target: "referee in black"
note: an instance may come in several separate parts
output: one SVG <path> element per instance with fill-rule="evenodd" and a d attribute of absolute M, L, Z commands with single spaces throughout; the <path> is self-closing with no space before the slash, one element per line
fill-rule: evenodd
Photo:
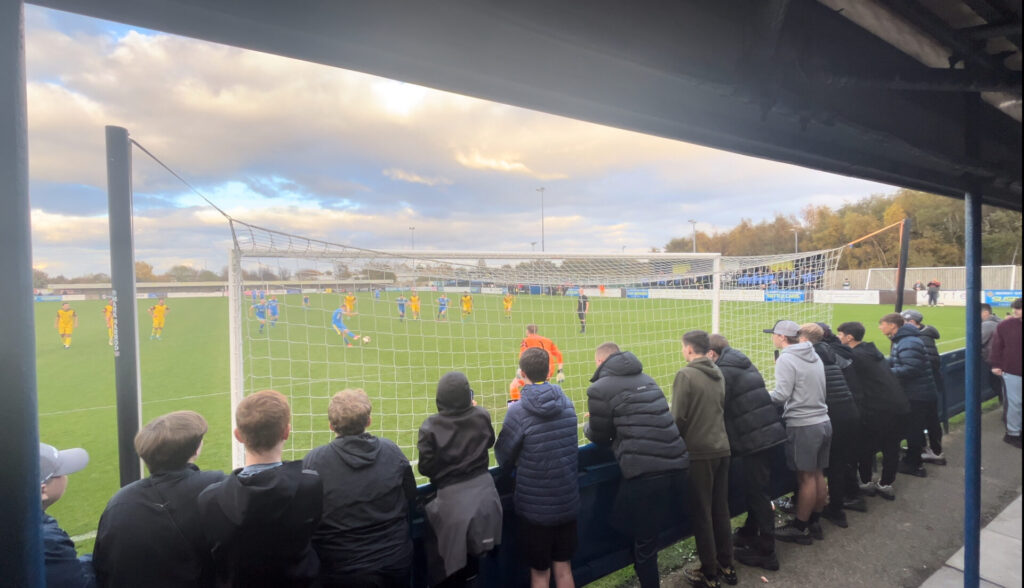
<path fill-rule="evenodd" d="M 589 300 L 584 291 L 583 287 L 581 286 L 578 291 L 579 294 L 577 307 L 577 313 L 581 326 L 580 333 L 585 333 L 586 327 L 586 317 L 589 310 Z"/>

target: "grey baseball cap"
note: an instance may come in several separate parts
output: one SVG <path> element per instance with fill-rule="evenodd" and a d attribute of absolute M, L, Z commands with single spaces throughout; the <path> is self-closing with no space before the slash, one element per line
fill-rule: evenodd
<path fill-rule="evenodd" d="M 923 315 L 919 311 L 911 309 L 907 309 L 909 310 L 904 310 L 901 314 L 904 320 L 910 320 L 914 321 L 918 323 L 923 323 Z"/>
<path fill-rule="evenodd" d="M 45 483 L 51 478 L 75 473 L 85 468 L 89 461 L 89 455 L 84 449 L 78 448 L 59 450 L 52 446 L 44 443 L 40 443 L 40 483 Z"/>
<path fill-rule="evenodd" d="M 770 329 L 764 329 L 763 332 L 770 334 L 776 334 L 789 337 L 797 337 L 800 326 L 796 322 L 789 320 L 780 320 Z"/>

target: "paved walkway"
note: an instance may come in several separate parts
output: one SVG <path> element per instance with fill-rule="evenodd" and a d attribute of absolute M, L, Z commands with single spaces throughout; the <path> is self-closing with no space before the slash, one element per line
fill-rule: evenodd
<path fill-rule="evenodd" d="M 963 546 L 963 470 L 964 458 L 963 435 L 962 429 L 953 431 L 943 439 L 948 466 L 927 466 L 929 476 L 925 479 L 900 475 L 895 483 L 897 499 L 868 498 L 869 513 L 847 512 L 850 528 L 840 529 L 823 520 L 825 539 L 810 546 L 779 543 L 777 549 L 782 568 L 777 572 L 737 565 L 741 586 L 763 585 L 762 576 L 773 586 L 808 588 L 821 586 L 846 587 L 888 587 L 917 588 L 940 569 L 945 573 L 946 562 Z M 1020 504 L 1022 476 L 1022 452 L 1001 441 L 1004 431 L 999 410 L 982 415 L 982 525 L 989 524 L 1015 500 Z M 984 537 L 992 538 L 997 530 L 1006 527 L 1001 521 L 982 537 L 983 567 L 994 552 Z M 684 587 L 689 585 L 679 571 L 663 578 L 662 586 Z M 1016 523 L 1018 555 L 1020 547 L 1020 511 L 1018 506 Z M 1020 583 L 1020 560 L 1018 556 L 1015 561 L 1018 587 Z"/>
<path fill-rule="evenodd" d="M 1015 588 L 1022 586 L 1022 503 L 1024 499 L 1018 497 L 981 531 L 980 566 L 981 586 L 988 587 Z M 923 584 L 921 588 L 958 588 L 963 586 L 964 551 L 962 547 L 936 572 Z"/>

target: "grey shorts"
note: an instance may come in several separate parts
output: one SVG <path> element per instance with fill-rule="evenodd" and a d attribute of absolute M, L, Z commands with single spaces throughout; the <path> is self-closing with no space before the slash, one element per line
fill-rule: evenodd
<path fill-rule="evenodd" d="M 787 426 L 786 458 L 789 469 L 797 471 L 807 471 L 823 470 L 828 467 L 832 433 L 832 426 L 830 420 L 822 423 L 805 426 Z"/>

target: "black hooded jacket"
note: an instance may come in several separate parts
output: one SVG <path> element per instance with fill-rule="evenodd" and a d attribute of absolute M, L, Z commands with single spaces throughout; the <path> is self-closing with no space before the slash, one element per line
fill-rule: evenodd
<path fill-rule="evenodd" d="M 412 565 L 412 551 L 408 516 L 409 502 L 415 498 L 416 486 L 411 466 L 403 452 L 391 441 L 365 433 L 338 437 L 330 443 L 313 449 L 303 461 L 305 466 L 319 473 L 323 483 L 323 518 L 313 537 L 313 543 L 321 562 L 321 576 L 336 583 L 349 574 L 379 571 L 398 573 Z"/>
<path fill-rule="evenodd" d="M 235 471 L 223 481 L 209 486 L 199 495 L 198 502 L 204 533 L 210 545 L 217 570 L 217 585 L 234 587 L 311 586 L 316 582 L 319 569 L 317 557 L 309 541 L 321 518 L 323 490 L 320 478 L 316 473 L 304 470 L 301 462 L 292 461 L 247 477 L 239 477 L 240 469 Z"/>
<path fill-rule="evenodd" d="M 484 408 L 472 405 L 473 393 L 465 376 L 458 372 L 451 372 L 442 377 L 438 385 L 436 400 L 438 413 L 427 418 L 420 427 L 417 447 L 419 455 L 418 468 L 438 488 L 470 479 L 486 472 L 489 464 L 488 450 L 494 445 L 495 435 L 490 416 Z"/>
<path fill-rule="evenodd" d="M 852 392 L 848 386 L 842 371 L 837 361 L 836 354 L 828 343 L 821 341 L 813 345 L 815 351 L 824 364 L 826 383 L 826 403 L 828 407 L 829 417 L 834 421 L 860 421 L 860 416 Z"/>
<path fill-rule="evenodd" d="M 733 455 L 739 456 L 753 453 L 779 445 L 786 441 L 786 433 L 777 409 L 773 405 L 762 375 L 745 354 L 728 346 L 721 351 L 717 364 L 724 376 L 726 392 L 724 410 L 726 428 Z"/>
<path fill-rule="evenodd" d="M 871 414 L 907 414 L 910 409 L 908 401 L 898 379 L 893 372 L 886 357 L 879 351 L 873 342 L 862 342 L 851 350 L 854 368 L 857 374 L 856 383 L 860 388 L 863 401 L 864 417 L 869 419 Z"/>
<path fill-rule="evenodd" d="M 597 368 L 587 391 L 590 419 L 583 430 L 587 438 L 599 445 L 611 445 L 625 479 L 687 468 L 689 464 L 686 447 L 672 416 L 664 393 L 653 379 L 642 372 L 642 363 L 633 353 L 626 351 L 611 355 Z"/>
<path fill-rule="evenodd" d="M 909 324 L 905 324 L 900 327 L 892 338 L 892 344 L 889 361 L 893 371 L 899 380 L 908 399 L 912 402 L 928 402 L 936 400 L 936 388 L 933 376 L 932 364 L 929 359 L 927 348 L 917 328 Z"/>

